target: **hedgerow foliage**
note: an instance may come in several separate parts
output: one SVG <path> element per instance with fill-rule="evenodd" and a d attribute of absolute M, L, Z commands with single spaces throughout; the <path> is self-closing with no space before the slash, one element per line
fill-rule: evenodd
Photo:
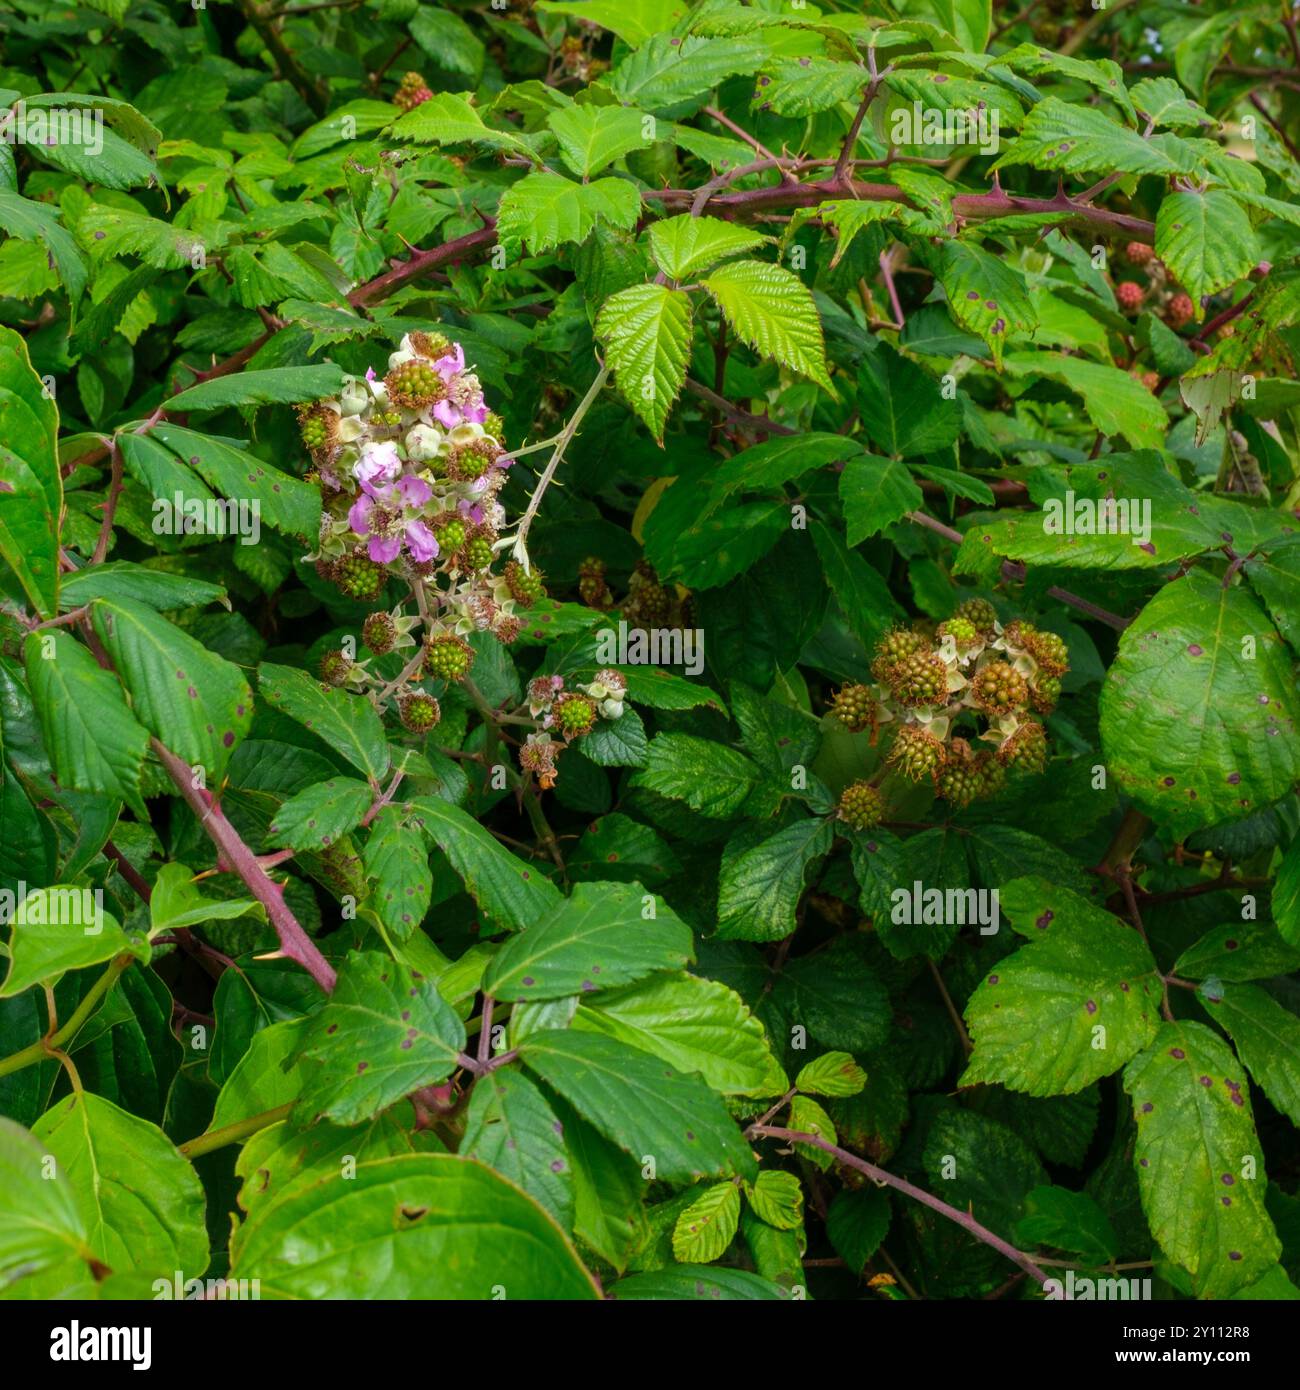
<path fill-rule="evenodd" d="M 0 174 L 0 882 L 5 921 L 0 1036 L 0 1281 L 8 1297 L 150 1297 L 228 1275 L 271 1297 L 1036 1298 L 1126 1265 L 1165 1295 L 1295 1297 L 1300 1251 L 1300 836 L 1300 467 L 1300 176 L 1296 25 L 1286 5 L 960 0 L 576 0 L 301 4 L 14 0 L 4 11 Z"/>

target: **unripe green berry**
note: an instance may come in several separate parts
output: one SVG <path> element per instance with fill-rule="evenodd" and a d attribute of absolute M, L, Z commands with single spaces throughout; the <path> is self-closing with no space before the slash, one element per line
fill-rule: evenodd
<path fill-rule="evenodd" d="M 371 560 L 363 553 L 358 552 L 342 558 L 335 568 L 335 581 L 340 590 L 347 596 L 359 601 L 370 601 L 378 597 L 385 587 L 386 575 L 384 567 Z"/>
<path fill-rule="evenodd" d="M 1028 688 L 1025 679 L 1008 662 L 994 661 L 983 667 L 975 674 L 970 683 L 971 700 L 979 708 L 987 713 L 996 715 L 1007 714 L 1024 707 L 1028 699 Z"/>
<path fill-rule="evenodd" d="M 839 691 L 831 705 L 831 713 L 851 732 L 860 732 L 874 725 L 876 702 L 869 688 L 858 683 L 848 683 Z"/>
<path fill-rule="evenodd" d="M 448 521 L 437 527 L 434 532 L 435 538 L 443 555 L 450 555 L 459 550 L 465 542 L 467 531 L 464 521 L 457 518 Z"/>
<path fill-rule="evenodd" d="M 898 731 L 888 756 L 888 761 L 897 766 L 900 772 L 911 781 L 922 781 L 933 776 L 946 760 L 946 753 L 944 743 L 919 724 L 904 724 Z"/>
<path fill-rule="evenodd" d="M 465 545 L 464 556 L 467 567 L 472 570 L 480 570 L 487 569 L 492 562 L 493 554 L 491 542 L 484 536 L 476 536 Z"/>
<path fill-rule="evenodd" d="M 1041 723 L 1031 720 L 1021 724 L 1012 736 L 998 748 L 997 757 L 1006 766 L 1033 773 L 1040 773 L 1045 770 L 1047 762 L 1047 738 L 1045 729 Z"/>
<path fill-rule="evenodd" d="M 512 597 L 524 607 L 529 607 L 540 598 L 546 595 L 542 573 L 534 568 L 530 573 L 525 571 L 523 565 L 517 561 L 512 560 L 507 564 L 505 575 L 507 587 Z"/>
<path fill-rule="evenodd" d="M 1032 640 L 1026 644 L 1031 655 L 1037 663 L 1041 675 L 1048 678 L 1059 678 L 1069 670 L 1068 646 L 1058 634 L 1044 631 L 1036 631 Z"/>
<path fill-rule="evenodd" d="M 426 646 L 425 671 L 431 676 L 450 682 L 462 681 L 473 665 L 474 652 L 464 640 L 452 633 L 433 638 Z"/>
<path fill-rule="evenodd" d="M 886 802 L 880 791 L 865 780 L 859 780 L 846 787 L 840 796 L 837 813 L 838 818 L 856 830 L 865 830 L 880 823 L 886 813 Z"/>
<path fill-rule="evenodd" d="M 974 598 L 963 601 L 955 610 L 954 617 L 964 619 L 972 623 L 981 634 L 987 636 L 993 633 L 997 617 L 996 611 L 991 603 L 981 598 Z"/>
<path fill-rule="evenodd" d="M 948 687 L 948 668 L 938 655 L 927 650 L 918 650 L 892 666 L 885 677 L 895 700 L 907 707 L 916 708 L 938 704 L 946 699 Z"/>
<path fill-rule="evenodd" d="M 319 668 L 322 680 L 329 685 L 340 686 L 345 684 L 353 665 L 352 661 L 340 650 L 329 650 L 321 657 Z"/>
<path fill-rule="evenodd" d="M 383 655 L 392 650 L 397 638 L 397 632 L 393 619 L 387 611 L 380 611 L 370 614 L 365 620 L 362 630 L 363 642 L 375 655 Z"/>
<path fill-rule="evenodd" d="M 926 647 L 926 641 L 921 635 L 911 629 L 899 627 L 890 630 L 879 640 L 876 646 L 871 667 L 872 673 L 878 680 L 887 680 L 889 670 L 901 661 Z"/>
<path fill-rule="evenodd" d="M 939 625 L 937 633 L 940 638 L 952 636 L 958 652 L 966 651 L 980 642 L 981 635 L 978 628 L 969 619 L 955 617 Z"/>
<path fill-rule="evenodd" d="M 597 713 L 596 702 L 589 697 L 575 692 L 569 692 L 559 696 L 552 707 L 551 714 L 554 726 L 559 729 L 567 740 L 588 733 L 594 725 Z"/>
<path fill-rule="evenodd" d="M 385 379 L 390 401 L 404 409 L 417 410 L 443 397 L 446 393 L 446 388 L 439 373 L 428 363 L 417 358 L 403 363 L 389 371 Z"/>
<path fill-rule="evenodd" d="M 1030 689 L 1030 703 L 1035 711 L 1044 715 L 1051 713 L 1059 700 L 1063 684 L 1059 678 L 1047 677 L 1039 675 Z"/>
<path fill-rule="evenodd" d="M 984 780 L 983 775 L 973 761 L 952 762 L 939 772 L 937 780 L 939 794 L 960 808 L 970 805 L 984 790 Z"/>
<path fill-rule="evenodd" d="M 417 691 L 402 698 L 399 703 L 399 716 L 404 727 L 414 733 L 426 733 L 438 724 L 441 712 L 438 700 L 430 695 Z"/>

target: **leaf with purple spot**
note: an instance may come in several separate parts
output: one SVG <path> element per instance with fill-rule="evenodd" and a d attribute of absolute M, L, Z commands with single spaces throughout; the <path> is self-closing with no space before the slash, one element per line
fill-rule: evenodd
<path fill-rule="evenodd" d="M 379 952 L 351 953 L 340 970 L 335 988 L 325 1006 L 308 1022 L 300 1050 L 305 1081 L 294 1121 L 303 1125 L 322 1117 L 344 1125 L 361 1123 L 420 1088 L 445 1079 L 455 1069 L 466 1035 L 462 1024 L 428 978 Z"/>
<path fill-rule="evenodd" d="M 1142 1205 L 1152 1234 L 1165 1254 L 1189 1272 L 1195 1294 L 1201 1298 L 1224 1298 L 1251 1285 L 1279 1259 L 1282 1247 L 1265 1204 L 1267 1177 L 1241 1065 L 1227 1044 L 1206 1025 L 1187 1021 L 1164 1023 L 1148 1048 L 1128 1064 L 1123 1084 L 1133 1103 L 1137 1129 L 1135 1156 Z"/>

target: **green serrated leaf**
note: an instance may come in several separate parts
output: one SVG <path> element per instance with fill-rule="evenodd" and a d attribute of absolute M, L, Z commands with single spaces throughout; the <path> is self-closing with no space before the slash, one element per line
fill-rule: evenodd
<path fill-rule="evenodd" d="M 689 297 L 682 292 L 652 283 L 629 288 L 607 299 L 596 320 L 596 333 L 607 345 L 607 363 L 613 370 L 620 390 L 656 439 L 661 442 L 667 419 L 685 378 L 692 337 L 692 311 Z"/>
<path fill-rule="evenodd" d="M 1245 1077 L 1230 1050 L 1211 1030 L 1196 1022 L 1164 1022 L 1151 1045 L 1128 1065 L 1123 1079 L 1137 1123 L 1135 1158 L 1143 1206 L 1151 1231 L 1165 1253 L 1189 1272 L 1198 1297 L 1220 1298 L 1250 1285 L 1277 1261 L 1282 1248 L 1264 1204 L 1266 1180 Z"/>
<path fill-rule="evenodd" d="M 715 270 L 700 283 L 715 300 L 736 334 L 758 353 L 808 377 L 834 396 L 835 392 L 828 373 L 820 319 L 811 294 L 797 276 L 782 267 L 758 261 L 746 260 L 730 263 Z"/>
<path fill-rule="evenodd" d="M 325 1006 L 309 1019 L 300 1041 L 304 1083 L 295 1116 L 302 1125 L 322 1116 L 341 1124 L 359 1124 L 419 1089 L 445 1079 L 455 1068 L 466 1038 L 463 1026 L 431 982 L 379 952 L 351 953 L 339 971 L 337 983 Z"/>

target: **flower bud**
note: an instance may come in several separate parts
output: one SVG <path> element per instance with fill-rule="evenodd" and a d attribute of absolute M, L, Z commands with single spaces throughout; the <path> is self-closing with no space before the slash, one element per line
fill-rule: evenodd
<path fill-rule="evenodd" d="M 405 445 L 408 458 L 414 461 L 421 462 L 431 460 L 437 457 L 444 440 L 443 432 L 435 426 L 424 424 L 416 424 L 408 432 L 405 438 Z"/>

